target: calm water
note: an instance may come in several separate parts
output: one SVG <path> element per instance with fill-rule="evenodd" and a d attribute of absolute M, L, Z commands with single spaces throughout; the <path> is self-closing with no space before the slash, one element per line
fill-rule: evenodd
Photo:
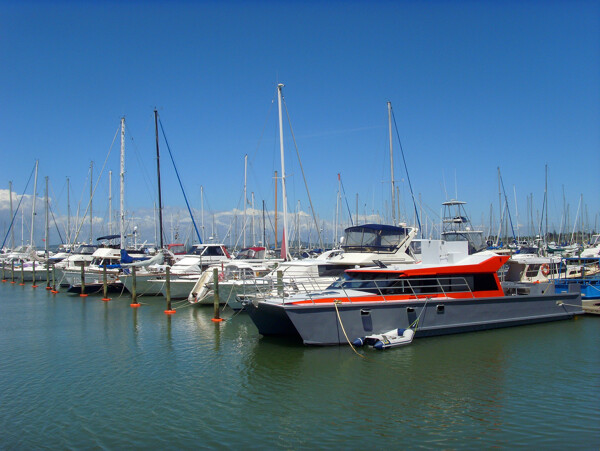
<path fill-rule="evenodd" d="M 247 315 L 223 312 L 228 321 L 219 325 L 211 322 L 212 308 L 182 308 L 172 317 L 164 315 L 164 298 L 153 299 L 138 309 L 132 309 L 126 296 L 104 303 L 97 297 L 81 298 L 61 293 L 55 297 L 42 288 L 23 287 L 0 283 L 0 449 L 64 448 L 69 449 L 96 448 L 112 449 L 131 448 L 159 449 L 204 448 L 284 449 L 337 448 L 360 449 L 534 447 L 549 449 L 598 449 L 600 445 L 600 317 L 585 317 L 576 320 L 435 338 L 418 339 L 408 347 L 386 351 L 362 350 L 368 359 L 358 358 L 349 347 L 310 348 L 293 341 L 261 338 Z"/>

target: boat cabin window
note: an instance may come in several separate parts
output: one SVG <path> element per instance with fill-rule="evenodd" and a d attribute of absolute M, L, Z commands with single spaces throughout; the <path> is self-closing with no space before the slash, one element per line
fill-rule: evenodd
<path fill-rule="evenodd" d="M 451 275 L 446 277 L 428 276 L 417 278 L 396 278 L 388 273 L 364 273 L 346 273 L 337 281 L 332 284 L 329 288 L 353 289 L 381 295 L 427 295 L 460 292 L 487 291 L 493 291 L 499 289 L 495 277 L 491 274 L 471 274 L 456 276 Z"/>
<path fill-rule="evenodd" d="M 84 255 L 91 255 L 94 253 L 97 248 L 94 246 L 82 246 L 77 249 L 76 253 Z"/>
<path fill-rule="evenodd" d="M 370 251 L 387 252 L 393 252 L 397 247 L 406 237 L 406 229 L 396 227 L 382 228 L 353 227 L 347 229 L 342 247 L 347 252 L 357 251 L 360 252 Z"/>
<path fill-rule="evenodd" d="M 208 246 L 202 254 L 202 256 L 224 256 L 224 253 L 221 247 L 217 246 Z"/>
<path fill-rule="evenodd" d="M 254 247 L 256 248 L 248 248 L 240 250 L 235 258 L 239 260 L 244 259 L 265 259 L 265 248 Z"/>
<path fill-rule="evenodd" d="M 319 277 L 339 277 L 346 269 L 350 269 L 356 267 L 353 265 L 341 265 L 318 265 L 318 271 Z"/>

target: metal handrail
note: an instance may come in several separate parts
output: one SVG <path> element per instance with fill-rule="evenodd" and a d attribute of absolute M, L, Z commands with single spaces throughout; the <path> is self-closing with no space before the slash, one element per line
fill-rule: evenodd
<path fill-rule="evenodd" d="M 338 280 L 335 289 L 341 290 L 348 302 L 352 302 L 352 298 L 348 294 L 348 290 L 353 289 L 374 291 L 387 302 L 394 289 L 399 287 L 390 286 L 390 282 L 394 283 L 399 281 L 403 282 L 401 289 L 409 291 L 417 300 L 441 292 L 446 298 L 451 291 L 447 288 L 451 285 L 460 287 L 462 291 L 470 293 L 473 299 L 475 296 L 465 277 L 461 276 L 450 276 L 452 277 L 420 278 L 385 280 L 380 279 L 364 280 Z M 315 303 L 315 296 L 320 294 L 327 290 L 320 279 L 312 277 L 301 277 L 297 278 L 289 278 L 283 281 L 283 290 L 277 290 L 276 280 L 271 279 L 260 279 L 263 283 L 266 280 L 270 281 L 266 286 L 262 284 L 258 286 L 256 279 L 252 281 L 244 281 L 255 285 L 253 296 L 261 298 L 281 299 L 283 303 L 285 298 L 293 294 L 305 294 L 308 299 Z M 371 286 L 355 287 L 351 285 L 358 283 L 363 284 L 371 282 Z M 446 279 L 452 283 L 444 285 L 440 279 Z M 424 282 L 422 281 L 432 282 L 426 284 L 418 285 L 414 282 Z M 435 287 L 436 291 L 427 291 Z"/>

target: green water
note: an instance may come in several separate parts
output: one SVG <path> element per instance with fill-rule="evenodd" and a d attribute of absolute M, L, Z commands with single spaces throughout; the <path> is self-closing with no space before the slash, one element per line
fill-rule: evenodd
<path fill-rule="evenodd" d="M 164 315 L 164 298 L 142 299 L 143 306 L 133 310 L 126 295 L 106 303 L 92 296 L 85 299 L 63 293 L 53 295 L 45 290 L 2 283 L 0 289 L 0 449 L 124 449 L 185 449 L 208 448 L 280 449 L 344 448 L 348 449 L 487 448 L 599 449 L 600 445 L 600 317 L 581 317 L 575 320 L 443 337 L 418 339 L 407 347 L 386 351 L 360 350 L 366 358 L 359 357 L 348 347 L 307 348 L 296 341 L 261 337 L 247 315 L 224 311 L 225 323 L 212 323 L 213 308 L 179 308 L 175 316 Z"/>

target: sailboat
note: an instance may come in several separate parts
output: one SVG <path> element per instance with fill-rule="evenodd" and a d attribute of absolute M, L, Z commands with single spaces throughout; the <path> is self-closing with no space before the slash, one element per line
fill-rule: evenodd
<path fill-rule="evenodd" d="M 144 260 L 150 257 L 136 248 L 130 255 L 125 248 L 124 180 L 125 168 L 125 118 L 121 118 L 120 186 L 120 234 L 103 236 L 96 240 L 102 243 L 92 255 L 92 260 L 85 272 L 85 285 L 87 293 L 98 292 L 103 288 L 104 271 L 107 275 L 107 288 L 111 291 L 122 291 L 122 284 L 120 277 L 122 272 L 121 264 L 124 259 Z M 69 285 L 69 292 L 81 292 L 81 270 L 64 270 L 64 276 Z M 118 238 L 118 244 L 114 243 Z"/>

